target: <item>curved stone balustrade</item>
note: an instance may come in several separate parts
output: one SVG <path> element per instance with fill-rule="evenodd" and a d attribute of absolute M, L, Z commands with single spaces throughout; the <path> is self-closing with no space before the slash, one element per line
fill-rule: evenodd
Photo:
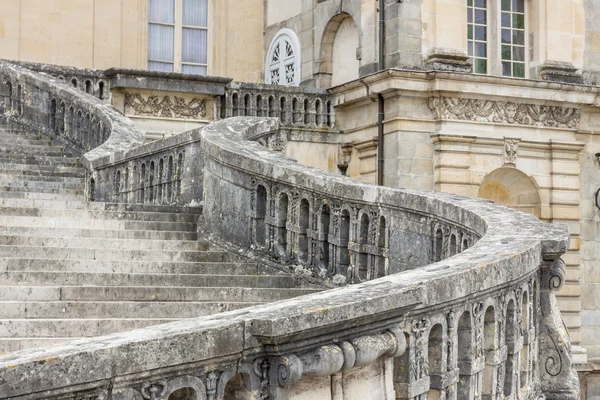
<path fill-rule="evenodd" d="M 32 130 L 49 136 L 78 154 L 84 154 L 82 161 L 86 167 L 90 168 L 96 159 L 113 154 L 118 151 L 137 147 L 144 142 L 145 134 L 135 129 L 131 121 L 119 113 L 111 106 L 92 96 L 88 95 L 57 79 L 28 70 L 8 62 L 0 62 L 0 113 L 10 121 L 26 126 Z"/>
<path fill-rule="evenodd" d="M 301 88 L 257 84 L 233 82 L 226 89 L 225 95 L 218 104 L 217 115 L 223 118 L 242 116 L 273 117 L 278 118 L 282 126 L 289 128 L 333 129 L 335 125 L 335 114 L 331 96 L 326 90 L 306 88 Z"/>
<path fill-rule="evenodd" d="M 386 217 L 387 266 L 395 265 L 403 250 L 426 258 L 424 264 L 374 280 L 275 303 L 43 349 L 23 351 L 0 357 L 0 397 L 38 399 L 169 399 L 351 399 L 539 399 L 578 399 L 578 381 L 570 362 L 570 345 L 552 293 L 564 282 L 564 262 L 559 258 L 568 248 L 569 234 L 565 226 L 545 224 L 534 217 L 475 199 L 441 193 L 408 191 L 377 187 L 302 166 L 247 139 L 278 130 L 277 119 L 236 118 L 209 125 L 201 131 L 201 148 L 204 155 L 204 217 L 207 230 L 240 248 L 258 246 L 268 255 L 272 229 L 281 229 L 284 222 L 273 213 L 282 192 L 288 195 L 289 230 L 300 236 L 288 245 L 312 259 L 306 251 L 309 236 L 323 242 L 327 235 L 313 231 L 314 223 L 304 227 L 297 221 L 320 219 L 323 206 L 338 199 L 345 204 L 352 204 Z M 465 234 L 477 238 L 466 251 L 458 252 Z M 353 215 L 349 225 L 360 231 L 361 210 Z M 457 254 L 426 266 L 430 259 L 445 258 L 455 245 Z M 283 188 L 273 196 L 272 185 Z M 359 257 L 361 249 L 348 247 Z M 316 193 L 318 198 L 303 198 Z"/>

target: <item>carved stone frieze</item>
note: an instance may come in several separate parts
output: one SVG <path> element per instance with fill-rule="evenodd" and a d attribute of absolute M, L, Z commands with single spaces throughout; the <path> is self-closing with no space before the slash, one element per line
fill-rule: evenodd
<path fill-rule="evenodd" d="M 145 98 L 138 93 L 131 94 L 127 93 L 125 96 L 125 112 L 134 112 L 134 115 L 146 115 L 156 117 L 160 117 L 186 119 L 204 119 L 207 115 L 207 105 L 205 99 L 193 98 L 187 103 L 185 99 L 175 96 L 163 96 L 161 97 L 153 95 Z"/>
<path fill-rule="evenodd" d="M 449 120 L 461 120 L 507 124 L 511 124 L 542 127 L 576 128 L 581 118 L 581 113 L 579 109 L 563 107 L 529 104 L 520 104 L 511 102 L 445 97 L 432 97 L 429 101 L 429 107 L 434 113 L 436 119 Z"/>

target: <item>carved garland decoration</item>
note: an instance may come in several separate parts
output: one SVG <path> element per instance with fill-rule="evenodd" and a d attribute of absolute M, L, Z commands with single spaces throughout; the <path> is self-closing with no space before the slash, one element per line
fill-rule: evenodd
<path fill-rule="evenodd" d="M 581 118 L 581 113 L 579 109 L 562 107 L 528 104 L 520 104 L 509 102 L 443 97 L 432 97 L 429 101 L 429 107 L 434 113 L 436 119 L 448 119 L 524 125 L 534 126 L 566 128 L 572 129 L 577 126 Z"/>
<path fill-rule="evenodd" d="M 125 109 L 133 109 L 134 115 L 148 115 L 156 117 L 179 118 L 192 118 L 190 119 L 206 118 L 206 99 L 195 98 L 186 103 L 185 99 L 175 96 L 172 98 L 169 96 L 165 96 L 161 99 L 157 96 L 150 96 L 145 100 L 139 93 L 131 94 L 125 94 Z"/>

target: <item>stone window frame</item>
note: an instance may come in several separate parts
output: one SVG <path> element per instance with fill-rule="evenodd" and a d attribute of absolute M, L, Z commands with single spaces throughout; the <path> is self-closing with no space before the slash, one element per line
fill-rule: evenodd
<path fill-rule="evenodd" d="M 511 73 L 510 77 L 502 74 L 502 43 L 501 39 L 502 31 L 502 1 L 509 1 L 512 3 L 515 0 L 486 0 L 487 18 L 487 71 L 484 75 L 521 79 L 528 79 L 530 75 L 529 67 L 530 63 L 533 59 L 530 47 L 530 36 L 531 32 L 530 27 L 530 19 L 533 15 L 532 10 L 533 6 L 531 0 L 523 0 L 524 4 L 524 45 L 519 45 L 524 47 L 524 76 L 518 78 Z M 465 0 L 465 4 L 467 9 L 471 8 L 470 3 L 474 4 L 476 0 Z M 468 15 L 464 17 L 467 25 L 472 24 L 467 20 Z M 467 53 L 469 40 L 467 29 Z"/>
<path fill-rule="evenodd" d="M 150 59 L 150 57 L 147 53 L 147 67 L 150 71 L 149 63 L 153 61 L 173 65 L 173 72 L 182 73 L 184 65 L 191 66 L 204 67 L 204 73 L 199 75 L 208 75 L 209 54 L 210 40 L 209 33 L 210 13 L 211 15 L 210 4 L 210 0 L 206 0 L 207 14 L 207 21 L 206 26 L 191 26 L 183 24 L 183 4 L 184 0 L 173 0 L 174 4 L 174 23 L 169 23 L 150 20 L 150 9 L 149 5 L 146 15 L 148 29 L 152 24 L 159 25 L 170 26 L 174 28 L 173 61 L 165 60 Z M 202 30 L 206 32 L 206 63 L 198 63 L 183 61 L 183 33 L 184 29 Z M 150 38 L 148 33 L 147 51 L 149 51 L 149 44 Z"/>
<path fill-rule="evenodd" d="M 265 63 L 265 84 L 277 84 L 281 86 L 299 86 L 301 82 L 301 45 L 296 32 L 288 28 L 283 28 L 277 32 L 270 44 Z M 281 54 L 279 60 L 273 61 L 276 50 L 284 47 L 284 44 L 290 44 L 294 56 L 281 59 Z M 294 72 L 293 81 L 289 82 L 285 82 L 286 78 L 286 69 L 291 66 Z M 279 83 L 273 83 L 273 79 L 272 72 L 277 71 L 280 81 Z M 284 80 L 283 84 L 280 80 Z"/>

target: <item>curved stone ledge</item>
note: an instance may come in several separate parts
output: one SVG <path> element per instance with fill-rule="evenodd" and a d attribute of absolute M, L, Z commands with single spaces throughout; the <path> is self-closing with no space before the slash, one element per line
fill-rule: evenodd
<path fill-rule="evenodd" d="M 577 399 L 577 390 L 570 364 L 568 339 L 558 319 L 552 291 L 561 286 L 564 267 L 559 258 L 568 249 L 569 235 L 566 226 L 546 224 L 531 216 L 480 200 L 442 193 L 408 191 L 372 186 L 303 166 L 245 139 L 278 129 L 277 120 L 239 117 L 203 127 L 201 144 L 205 160 L 205 222 L 208 229 L 241 248 L 254 245 L 248 233 L 227 231 L 226 221 L 236 218 L 240 225 L 257 213 L 250 205 L 258 188 L 250 182 L 271 180 L 329 198 L 338 198 L 383 210 L 394 226 L 393 214 L 408 213 L 419 221 L 431 217 L 479 236 L 479 240 L 465 251 L 441 261 L 369 281 L 281 302 L 88 340 L 82 340 L 54 348 L 23 351 L 0 357 L 0 397 L 51 399 L 76 395 L 94 399 L 145 399 L 151 388 L 159 399 L 184 386 L 202 391 L 198 398 L 221 399 L 233 376 L 242 375 L 245 395 L 261 398 L 292 399 L 297 386 L 325 376 L 340 385 L 349 372 L 373 367 L 378 371 L 377 382 L 386 382 L 373 396 L 411 399 L 435 390 L 450 398 L 473 399 L 480 390 L 482 376 L 489 381 L 483 390 L 492 397 L 537 399 L 542 394 L 548 398 Z M 241 208 L 227 208 L 238 201 Z"/>
<path fill-rule="evenodd" d="M 34 131 L 46 134 L 61 142 L 75 152 L 83 155 L 82 162 L 89 170 L 97 159 L 125 150 L 134 148 L 144 143 L 145 134 L 137 130 L 131 121 L 111 106 L 92 96 L 82 92 L 71 85 L 46 74 L 34 72 L 9 62 L 0 62 L 0 87 L 2 88 L 0 106 L 1 114 L 10 121 L 26 126 Z M 75 119 L 75 114 L 79 115 L 80 120 L 76 123 L 66 120 L 70 118 Z M 87 153 L 88 147 L 95 147 L 95 143 L 100 145 Z"/>

